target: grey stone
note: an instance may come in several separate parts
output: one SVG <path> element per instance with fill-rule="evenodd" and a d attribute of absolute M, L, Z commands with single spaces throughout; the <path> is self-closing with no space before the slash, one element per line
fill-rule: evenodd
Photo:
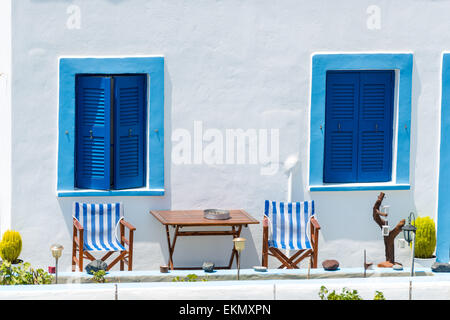
<path fill-rule="evenodd" d="M 259 272 L 267 272 L 267 267 L 263 266 L 255 266 L 253 267 L 254 271 Z"/>
<path fill-rule="evenodd" d="M 397 271 L 403 270 L 403 266 L 399 264 L 394 264 L 393 266 L 393 270 L 399 270 Z"/>
<path fill-rule="evenodd" d="M 213 272 L 214 270 L 214 265 L 215 267 L 214 263 L 210 262 L 204 262 L 202 266 L 202 269 L 206 272 Z"/>
<path fill-rule="evenodd" d="M 85 269 L 88 274 L 92 274 L 91 275 L 100 270 L 102 270 L 106 271 L 107 267 L 107 263 L 101 260 L 95 260 L 86 265 Z"/>
<path fill-rule="evenodd" d="M 328 271 L 332 271 L 337 270 L 339 266 L 339 262 L 336 260 L 326 260 L 322 262 L 322 264 L 323 268 Z"/>
<path fill-rule="evenodd" d="M 434 272 L 450 272 L 450 264 L 448 263 L 446 263 L 434 262 L 432 266 L 431 265 L 431 270 Z"/>

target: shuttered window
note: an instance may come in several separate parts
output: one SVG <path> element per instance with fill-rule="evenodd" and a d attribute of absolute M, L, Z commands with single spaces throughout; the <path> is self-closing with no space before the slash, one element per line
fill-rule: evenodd
<path fill-rule="evenodd" d="M 145 111 L 143 106 L 145 105 L 145 77 L 141 76 L 120 76 L 115 78 L 115 89 L 114 94 L 115 108 L 115 136 L 114 140 L 115 150 L 114 154 L 115 164 L 114 168 L 115 182 L 115 189 L 120 189 L 131 188 L 144 185 L 144 150 L 145 142 L 144 140 L 145 126 L 143 119 L 145 119 Z"/>
<path fill-rule="evenodd" d="M 145 186 L 145 130 L 146 116 L 145 112 L 146 98 L 146 75 L 77 76 L 76 83 L 76 130 L 75 183 L 77 188 L 103 190 L 136 188 Z"/>
<path fill-rule="evenodd" d="M 324 170 L 324 182 L 331 183 L 376 182 L 391 181 L 392 161 L 393 102 L 394 92 L 394 71 L 328 71 L 326 81 L 325 149 Z"/>

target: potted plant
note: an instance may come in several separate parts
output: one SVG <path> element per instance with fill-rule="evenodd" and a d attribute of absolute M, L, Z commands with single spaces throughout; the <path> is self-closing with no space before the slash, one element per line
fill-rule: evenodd
<path fill-rule="evenodd" d="M 418 217 L 415 221 L 416 232 L 415 247 L 415 264 L 420 267 L 432 268 L 431 267 L 435 260 L 435 256 L 434 253 L 436 245 L 436 232 L 434 220 L 427 216 L 428 217 Z"/>
<path fill-rule="evenodd" d="M 8 262 L 12 264 L 17 264 L 23 262 L 22 260 L 18 259 L 21 252 L 22 246 L 22 240 L 19 232 L 12 230 L 7 230 L 3 235 L 2 239 L 0 243 L 0 256 L 2 260 Z"/>

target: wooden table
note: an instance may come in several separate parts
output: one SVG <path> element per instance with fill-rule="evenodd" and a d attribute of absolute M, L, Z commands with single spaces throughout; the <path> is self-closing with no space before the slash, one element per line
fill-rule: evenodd
<path fill-rule="evenodd" d="M 173 254 L 177 238 L 180 236 L 225 236 L 230 235 L 234 238 L 239 238 L 243 226 L 247 227 L 250 224 L 258 224 L 259 222 L 243 210 L 230 210 L 230 218 L 226 220 L 217 220 L 207 219 L 203 217 L 203 210 L 155 211 L 153 210 L 149 212 L 161 223 L 165 226 L 169 252 L 169 266 L 172 270 L 177 269 L 201 269 L 201 267 L 179 267 L 175 268 L 173 262 Z M 231 230 L 213 231 L 179 231 L 184 227 L 209 227 L 211 226 L 224 226 L 231 227 Z M 234 257 L 237 253 L 232 244 L 232 251 L 228 266 L 220 267 L 213 267 L 216 269 L 231 269 Z M 170 238 L 169 225 L 176 229 L 174 235 L 172 242 Z"/>

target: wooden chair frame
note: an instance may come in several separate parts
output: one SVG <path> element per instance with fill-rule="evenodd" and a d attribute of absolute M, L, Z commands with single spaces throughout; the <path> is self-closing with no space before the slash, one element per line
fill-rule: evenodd
<path fill-rule="evenodd" d="M 121 218 L 120 223 L 120 242 L 124 247 L 128 246 L 127 250 L 119 251 L 119 255 L 108 265 L 107 270 L 109 270 L 120 261 L 120 270 L 124 271 L 124 264 L 128 265 L 128 271 L 132 271 L 133 251 L 133 243 L 135 227 Z M 86 258 L 92 261 L 97 259 L 88 252 L 84 250 L 84 229 L 80 222 L 73 217 L 73 238 L 72 261 L 72 271 L 75 271 L 78 266 L 80 272 L 83 272 L 83 259 Z M 100 259 L 104 261 L 117 251 L 109 251 Z M 128 240 L 125 236 L 125 228 L 129 229 L 129 235 Z M 77 256 L 77 250 L 78 252 L 78 259 Z"/>
<path fill-rule="evenodd" d="M 310 222 L 310 238 L 312 249 L 307 249 L 297 250 L 297 252 L 289 258 L 282 251 L 277 248 L 269 247 L 268 243 L 269 231 L 269 222 L 268 218 L 264 215 L 263 222 L 263 234 L 262 257 L 262 266 L 268 267 L 268 255 L 272 256 L 278 259 L 282 264 L 278 268 L 298 269 L 298 264 L 303 260 L 309 256 L 311 260 L 311 268 L 317 268 L 319 231 L 320 230 L 320 226 L 317 220 L 313 217 L 311 217 Z"/>

